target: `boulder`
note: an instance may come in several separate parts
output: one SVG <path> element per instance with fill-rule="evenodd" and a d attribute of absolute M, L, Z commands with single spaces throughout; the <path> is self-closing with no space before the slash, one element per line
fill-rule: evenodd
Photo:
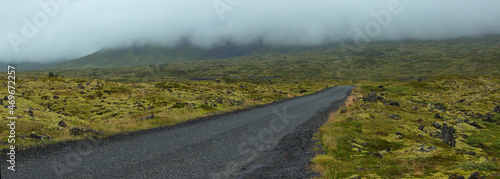
<path fill-rule="evenodd" d="M 364 98 L 363 99 L 364 101 L 371 102 L 376 102 L 377 100 L 381 100 L 385 99 L 381 96 L 378 96 L 375 92 L 371 92 Z"/>
<path fill-rule="evenodd" d="M 443 126 L 441 128 L 441 135 L 443 142 L 453 147 L 455 147 L 456 142 L 454 137 L 455 129 L 451 126 L 449 126 L 445 123 L 443 123 Z"/>
<path fill-rule="evenodd" d="M 440 129 L 442 128 L 440 127 L 442 127 L 439 123 L 435 122 L 433 124 L 435 128 Z"/>
<path fill-rule="evenodd" d="M 400 120 L 401 118 L 401 116 L 393 114 L 388 114 L 389 118 L 395 120 Z"/>
<path fill-rule="evenodd" d="M 62 120 L 58 122 L 58 126 L 61 127 L 65 127 L 68 125 L 63 121 L 65 120 Z"/>
<path fill-rule="evenodd" d="M 425 126 L 420 124 L 419 123 L 419 128 L 418 126 L 419 130 L 423 131 L 423 130 Z"/>
<path fill-rule="evenodd" d="M 494 112 L 499 113 L 500 113 L 500 105 L 499 105 L 494 108 Z"/>
<path fill-rule="evenodd" d="M 392 106 L 399 107 L 400 107 L 400 106 L 399 102 L 395 101 L 390 101 L 385 104 Z"/>
<path fill-rule="evenodd" d="M 476 172 L 472 173 L 468 179 L 480 179 L 481 178 L 479 172 Z"/>
<path fill-rule="evenodd" d="M 485 117 L 483 119 L 484 122 L 491 122 L 489 123 L 496 122 L 493 120 L 494 114 L 488 113 L 487 113 Z"/>
<path fill-rule="evenodd" d="M 56 76 L 53 72 L 49 72 L 48 77 L 56 77 Z"/>
<path fill-rule="evenodd" d="M 474 121 L 468 124 L 472 126 L 473 126 L 479 129 L 482 129 L 482 127 Z"/>

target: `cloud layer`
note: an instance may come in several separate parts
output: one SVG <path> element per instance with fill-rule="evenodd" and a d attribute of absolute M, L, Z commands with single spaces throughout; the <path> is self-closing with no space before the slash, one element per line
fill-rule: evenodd
<path fill-rule="evenodd" d="M 124 47 L 133 44 L 144 44 L 149 43 L 172 46 L 183 40 L 187 40 L 196 45 L 207 48 L 225 41 L 231 41 L 237 44 L 247 44 L 259 41 L 272 45 L 318 45 L 327 43 L 356 40 L 357 45 L 362 45 L 368 41 L 410 39 L 441 39 L 496 34 L 500 34 L 500 1 L 496 0 L 473 1 L 469 0 L 337 0 L 170 0 L 163 1 L 153 0 L 78 0 L 74 1 L 62 0 L 41 0 L 37 1 L 23 0 L 16 1 L 0 0 L 0 61 L 20 61 L 43 62 L 65 59 L 72 59 L 87 55 L 105 47 Z"/>

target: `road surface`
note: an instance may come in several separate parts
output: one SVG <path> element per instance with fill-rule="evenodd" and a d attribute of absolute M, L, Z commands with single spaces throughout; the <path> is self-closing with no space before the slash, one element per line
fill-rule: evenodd
<path fill-rule="evenodd" d="M 290 133 L 301 124 L 309 120 L 313 116 L 332 107 L 332 102 L 343 100 L 353 87 L 335 87 L 311 95 L 283 101 L 239 112 L 211 117 L 186 124 L 142 132 L 134 134 L 93 141 L 72 142 L 68 144 L 43 149 L 28 151 L 19 151 L 16 161 L 16 172 L 7 171 L 7 164 L 3 155 L 2 170 L 2 178 L 35 178 L 39 179 L 44 178 L 225 178 L 232 177 L 248 164 L 262 156 L 265 151 L 272 150 L 284 136 Z"/>

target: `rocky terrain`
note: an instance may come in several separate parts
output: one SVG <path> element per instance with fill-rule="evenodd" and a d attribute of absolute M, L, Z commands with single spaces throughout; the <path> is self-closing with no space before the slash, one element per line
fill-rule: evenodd
<path fill-rule="evenodd" d="M 500 172 L 500 100 L 500 79 L 491 77 L 473 77 L 441 76 L 428 81 L 394 81 L 360 82 L 360 87 L 354 90 L 353 95 L 344 108 L 337 112 L 332 114 L 326 125 L 322 126 L 316 137 L 321 140 L 322 147 L 318 148 L 318 154 L 313 160 L 313 168 L 322 174 L 323 178 L 357 178 L 364 177 L 401 178 L 500 178 Z"/>

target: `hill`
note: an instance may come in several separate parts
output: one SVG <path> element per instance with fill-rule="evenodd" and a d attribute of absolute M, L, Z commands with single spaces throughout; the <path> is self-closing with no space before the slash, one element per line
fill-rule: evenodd
<path fill-rule="evenodd" d="M 277 48 L 267 47 L 253 47 L 253 54 L 248 50 L 245 56 L 239 56 L 222 59 L 188 61 L 108 69 L 67 70 L 53 71 L 63 76 L 99 78 L 109 80 L 146 81 L 159 81 L 171 78 L 213 78 L 228 77 L 237 78 L 260 77 L 312 78 L 323 79 L 327 78 L 346 79 L 382 79 L 386 78 L 395 79 L 416 79 L 448 74 L 465 75 L 487 75 L 500 76 L 500 36 L 490 36 L 481 38 L 467 38 L 439 41 L 420 41 L 412 40 L 392 42 L 374 42 L 364 48 L 345 51 L 338 45 L 315 47 Z M 66 64 L 75 68 L 79 66 L 86 67 L 108 66 L 100 62 L 90 62 L 91 57 L 86 57 L 88 61 L 82 60 L 76 60 Z M 199 59 L 204 55 L 211 54 L 222 54 L 222 51 L 213 50 L 202 53 L 190 53 L 186 50 L 176 54 L 188 54 Z M 120 61 L 118 57 L 113 57 L 113 66 L 119 66 L 117 62 L 133 64 L 128 60 Z M 123 53 L 113 52 L 119 56 L 125 56 L 132 53 L 130 49 Z M 105 55 L 111 55 L 112 51 L 105 53 L 97 53 L 90 56 Z M 144 53 L 154 51 L 160 48 L 148 48 Z M 75 64 L 85 62 L 89 64 Z"/>
<path fill-rule="evenodd" d="M 131 66 L 154 65 L 175 62 L 190 61 L 204 59 L 210 59 L 214 58 L 219 59 L 252 54 L 258 47 L 257 45 L 239 46 L 229 43 L 225 43 L 214 48 L 210 49 L 206 49 L 190 45 L 191 44 L 183 43 L 175 47 L 166 47 L 154 45 L 135 45 L 131 47 L 116 49 L 102 49 L 94 53 L 87 56 L 59 64 L 49 67 L 51 69 L 82 69 L 105 68 L 110 68 Z"/>

